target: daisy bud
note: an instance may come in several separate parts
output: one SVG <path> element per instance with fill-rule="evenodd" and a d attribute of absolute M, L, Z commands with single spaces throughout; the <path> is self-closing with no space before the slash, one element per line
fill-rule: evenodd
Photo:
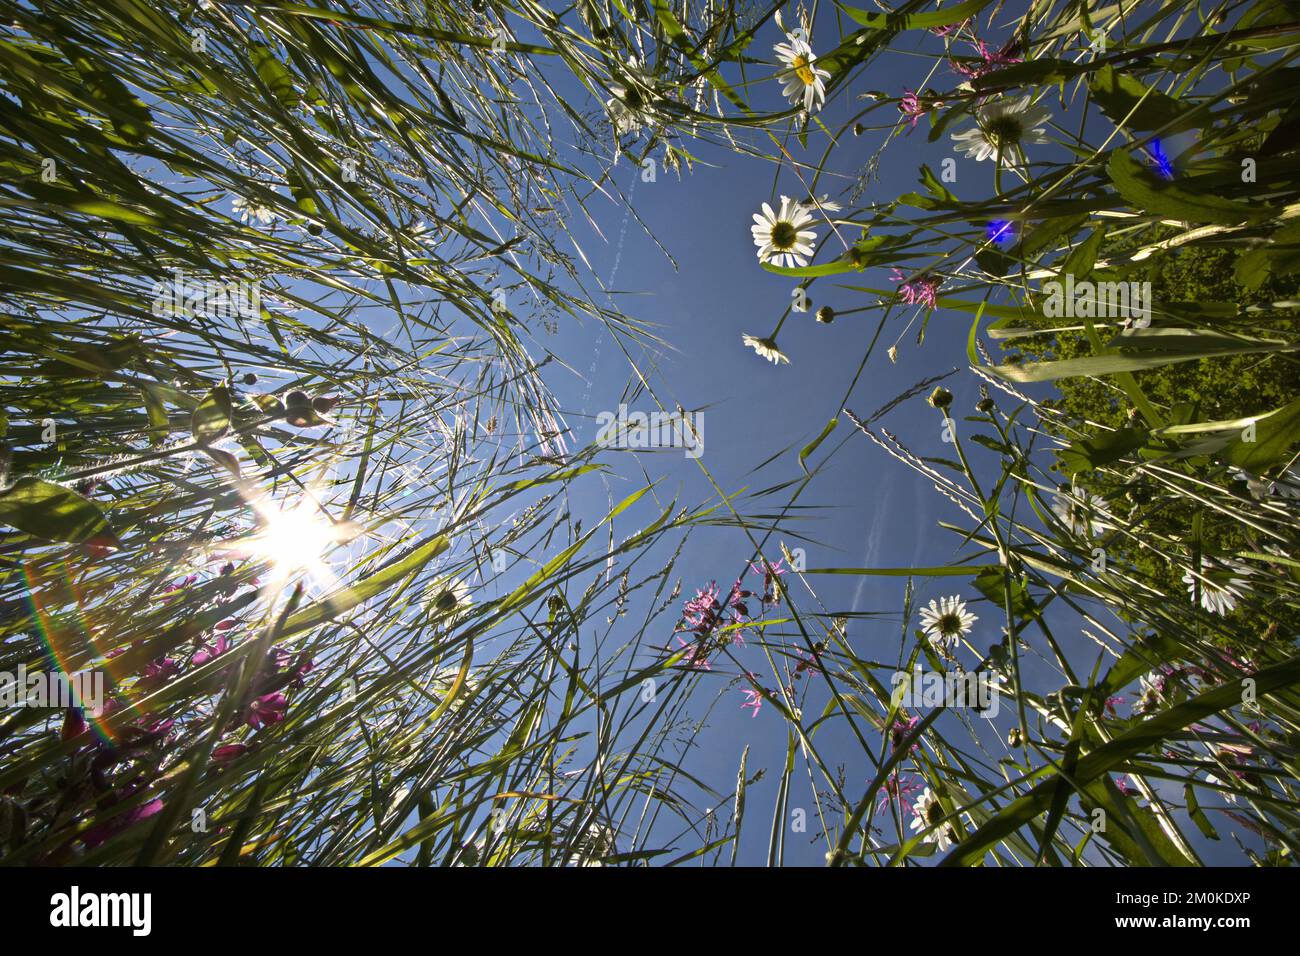
<path fill-rule="evenodd" d="M 995 403 L 991 398 L 985 397 L 978 402 L 976 407 L 978 411 L 987 414 L 992 412 L 995 407 Z"/>
<path fill-rule="evenodd" d="M 816 313 L 816 321 L 824 324 L 828 324 L 832 323 L 835 317 L 835 311 L 829 306 L 821 306 Z"/>
<path fill-rule="evenodd" d="M 1012 727 L 1008 734 L 1007 741 L 1009 746 L 1014 747 L 1019 747 L 1023 745 L 1023 737 L 1019 727 Z"/>
<path fill-rule="evenodd" d="M 946 411 L 951 404 L 953 397 L 951 392 L 941 386 L 937 386 L 928 398 L 928 401 L 931 406 L 942 411 Z"/>

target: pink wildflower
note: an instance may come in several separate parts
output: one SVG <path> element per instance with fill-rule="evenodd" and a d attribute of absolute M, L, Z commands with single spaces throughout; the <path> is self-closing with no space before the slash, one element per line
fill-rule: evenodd
<path fill-rule="evenodd" d="M 893 280 L 900 283 L 898 293 L 902 301 L 907 304 L 921 304 L 933 310 L 937 305 L 937 292 L 942 283 L 941 279 L 923 274 L 905 282 L 906 276 L 899 269 L 895 268 L 890 272 Z"/>
<path fill-rule="evenodd" d="M 288 698 L 282 693 L 277 692 L 258 697 L 251 701 L 246 711 L 245 719 L 249 726 L 255 729 L 284 721 L 288 706 Z"/>

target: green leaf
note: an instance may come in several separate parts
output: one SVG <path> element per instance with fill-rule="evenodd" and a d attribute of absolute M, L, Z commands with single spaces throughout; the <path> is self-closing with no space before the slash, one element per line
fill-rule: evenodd
<path fill-rule="evenodd" d="M 1064 474 L 1070 475 L 1088 471 L 1114 462 L 1146 444 L 1150 436 L 1150 431 L 1140 428 L 1128 428 L 1098 434 L 1088 438 L 1077 440 L 1056 453 Z"/>
<path fill-rule="evenodd" d="M 20 478 L 10 489 L 0 493 L 0 523 L 46 540 L 79 543 L 87 541 L 113 547 L 121 546 L 97 504 L 69 488 L 33 477 Z"/>
<path fill-rule="evenodd" d="M 299 105 L 300 99 L 295 89 L 293 75 L 285 65 L 281 63 L 272 49 L 264 44 L 256 43 L 251 44 L 250 55 L 258 76 L 278 101 L 286 110 L 295 108 Z"/>
<path fill-rule="evenodd" d="M 1184 794 L 1189 816 L 1200 831 L 1207 838 L 1213 840 L 1220 840 L 1219 835 L 1200 807 L 1196 795 L 1196 789 L 1190 782 L 1184 785 Z"/>
<path fill-rule="evenodd" d="M 145 383 L 140 389 L 150 425 L 149 430 L 149 439 L 151 444 L 157 445 L 165 441 L 169 433 L 169 421 L 164 404 L 161 399 L 149 385 Z"/>
<path fill-rule="evenodd" d="M 1072 275 L 1076 281 L 1084 280 L 1092 273 L 1105 231 L 1101 228 L 1095 228 L 1086 240 L 1076 246 L 1065 259 L 1060 271 L 1062 275 Z"/>
<path fill-rule="evenodd" d="M 1274 216 L 1276 211 L 1262 205 L 1246 204 L 1199 192 L 1194 193 L 1159 178 L 1143 167 L 1124 150 L 1116 150 L 1111 155 L 1108 165 L 1108 174 L 1123 198 L 1135 207 L 1158 216 L 1192 222 L 1231 225 L 1257 222 Z"/>
<path fill-rule="evenodd" d="M 1187 114 L 1192 107 L 1157 90 L 1149 88 L 1131 74 L 1119 72 L 1108 64 L 1093 72 L 1088 82 L 1092 97 L 1112 121 L 1129 129 L 1142 131 L 1159 130 L 1166 133 L 1179 131 L 1188 127 Z"/>
<path fill-rule="evenodd" d="M 212 388 L 192 413 L 191 430 L 196 441 L 203 444 L 207 444 L 225 435 L 231 426 L 232 414 L 232 405 L 229 389 L 223 384 Z"/>
<path fill-rule="evenodd" d="M 806 468 L 805 461 L 816 449 L 832 432 L 838 424 L 838 418 L 832 418 L 827 424 L 816 438 L 802 449 L 799 454 L 799 463 L 806 475 L 808 473 Z"/>
<path fill-rule="evenodd" d="M 1280 341 L 1239 338 L 1216 333 L 1182 329 L 1163 329 L 1149 328 L 1131 331 L 1116 341 L 1123 343 L 1124 349 L 1108 348 L 1095 355 L 1069 359 L 1018 364 L 1006 364 L 985 368 L 1009 380 L 1019 382 L 1035 382 L 1082 376 L 1100 376 L 1155 368 L 1170 364 L 1223 355 L 1294 351 L 1294 347 Z"/>
<path fill-rule="evenodd" d="M 839 4 L 840 8 L 854 21 L 869 28 L 892 31 L 911 29 L 925 29 L 959 24 L 983 10 L 993 0 L 967 0 L 954 6 L 926 13 L 885 13 L 871 12 Z"/>
<path fill-rule="evenodd" d="M 1087 68 L 1086 64 L 1077 64 L 1057 59 L 1041 58 L 1018 63 L 973 79 L 972 84 L 977 91 L 1022 86 L 1041 86 L 1062 82 L 1082 72 Z"/>
<path fill-rule="evenodd" d="M 1300 398 L 1289 404 L 1257 419 L 1254 426 L 1253 441 L 1247 441 L 1245 434 L 1227 446 L 1222 456 L 1231 463 L 1247 471 L 1258 474 L 1289 458 L 1290 449 L 1300 440 Z"/>

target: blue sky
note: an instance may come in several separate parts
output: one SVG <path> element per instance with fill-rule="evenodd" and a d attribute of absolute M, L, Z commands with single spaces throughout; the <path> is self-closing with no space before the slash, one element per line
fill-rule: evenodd
<path fill-rule="evenodd" d="M 839 412 L 843 404 L 865 416 L 927 377 L 960 368 L 944 383 L 955 395 L 953 414 L 961 429 L 979 396 L 977 379 L 965 369 L 969 314 L 938 310 L 930 317 L 923 345 L 917 346 L 913 307 L 894 310 L 863 374 L 858 368 L 881 319 L 879 310 L 840 316 L 831 326 L 815 323 L 814 310 L 828 304 L 840 313 L 874 303 L 875 297 L 842 286 L 894 287 L 885 268 L 817 280 L 810 289 L 810 310 L 790 316 L 778 339 L 791 364 L 773 367 L 740 343 L 742 334 L 768 335 L 786 307 L 796 282 L 760 269 L 749 233 L 752 213 L 783 194 L 802 200 L 809 190 L 791 171 L 716 145 L 686 143 L 699 160 L 679 178 L 659 166 L 653 183 L 625 155 L 613 174 L 650 231 L 675 259 L 675 268 L 636 221 L 614 202 L 592 201 L 602 237 L 575 218 L 570 222 L 596 276 L 612 291 L 611 304 L 653 327 L 675 350 L 655 355 L 654 388 L 665 406 L 704 411 L 705 450 L 698 464 L 677 449 L 615 456 L 606 499 L 573 502 L 588 523 L 652 476 L 662 501 L 699 502 L 715 493 L 698 465 L 703 464 L 726 493 L 766 488 L 801 476 L 797 454 L 833 416 L 842 422 L 809 462 L 832 459 L 800 499 L 798 516 L 788 526 L 813 540 L 799 543 L 791 533 L 775 535 L 766 555 L 779 558 L 776 539 L 805 549 L 808 567 L 911 567 L 952 563 L 959 540 L 936 523 L 965 518 L 921 477 L 858 434 Z M 756 718 L 744 711 L 735 668 L 721 666 L 705 679 L 693 711 L 709 718 L 684 766 L 723 795 L 732 791 L 742 750 L 749 745 L 749 774 L 765 767 L 766 776 L 751 788 L 739 863 L 765 863 L 774 801 L 788 740 L 783 718 L 766 705 Z M 841 201 L 847 210 L 916 189 L 921 163 L 937 170 L 948 156 L 958 159 L 952 190 L 965 199 L 992 193 L 992 165 L 956 156 L 946 136 L 931 144 L 925 119 L 913 133 L 896 138 L 885 152 L 876 177 L 856 204 L 847 195 L 888 129 L 844 134 L 815 192 Z M 654 412 L 652 396 L 623 397 L 633 377 L 617 345 L 594 323 L 564 326 L 548 345 L 572 364 L 578 375 L 553 367 L 548 379 L 564 407 L 578 446 L 596 438 L 595 416 L 627 402 L 630 411 Z M 904 578 L 816 576 L 817 602 L 796 586 L 800 607 L 851 615 L 846 639 L 862 658 L 893 662 L 900 654 Z M 951 88 L 959 76 L 926 77 L 931 62 L 903 51 L 873 67 L 818 115 L 835 132 L 866 105 L 853 94 L 872 89 L 897 96 L 907 87 Z M 747 538 L 738 530 L 709 529 L 693 534 L 678 567 L 685 599 L 714 579 L 725 589 L 753 554 Z M 884 422 L 917 454 L 953 457 L 941 439 L 940 416 L 917 396 L 891 413 Z M 808 832 L 793 834 L 786 820 L 786 864 L 821 865 L 827 846 L 819 837 L 809 777 L 799 761 L 788 807 L 807 810 Z M 974 646 L 986 648 L 1000 640 L 1000 612 L 982 600 L 966 578 L 916 580 L 915 605 L 954 592 L 975 600 Z M 857 801 L 873 773 L 868 761 L 840 723 L 818 733 L 817 743 L 830 767 L 842 764 L 846 795 Z M 1080 636 L 1078 620 L 1057 623 L 1077 667 L 1090 667 L 1097 651 Z M 805 150 L 793 136 L 781 140 L 796 161 L 818 165 L 825 149 L 825 133 L 812 132 Z M 1030 685 L 1058 686 L 1061 679 L 1031 653 L 1024 662 Z M 738 510 L 775 512 L 789 500 L 788 488 L 762 500 L 740 500 Z M 984 729 L 990 764 L 1006 752 L 999 742 L 1009 725 L 1005 711 L 998 727 Z M 779 108 L 774 81 L 750 91 L 760 107 Z M 761 653 L 753 647 L 737 654 L 771 687 Z M 779 34 L 769 23 L 750 52 L 766 56 Z M 898 114 L 891 105 L 872 113 L 867 124 L 893 124 Z M 973 461 L 995 471 L 992 454 L 967 443 Z M 814 30 L 814 48 L 821 53 L 834 41 L 831 29 Z M 673 622 L 664 619 L 653 640 L 668 643 Z M 1066 159 L 1064 150 L 1050 147 L 1036 158 Z M 755 469 L 783 447 L 789 449 L 757 473 Z M 821 712 L 824 691 L 805 708 Z M 935 41 L 923 33 L 914 43 L 931 47 Z M 897 344 L 896 365 L 884 353 Z M 640 526 L 635 514 L 622 532 Z M 965 739 L 954 725 L 949 740 Z M 819 262 L 839 251 L 828 246 Z M 682 850 L 699 845 L 686 837 Z"/>
<path fill-rule="evenodd" d="M 595 206 L 605 242 L 579 228 L 577 238 L 623 312 L 651 324 L 677 350 L 659 356 L 656 389 L 666 405 L 704 410 L 705 452 L 700 460 L 724 490 L 757 489 L 800 476 L 797 454 L 832 416 L 842 423 L 810 462 L 843 444 L 801 500 L 802 516 L 793 525 L 817 543 L 803 542 L 808 566 L 912 566 L 950 562 L 956 540 L 934 529 L 938 518 L 956 518 L 950 505 L 903 465 L 886 456 L 839 415 L 842 399 L 859 414 L 868 414 L 926 377 L 964 365 L 968 316 L 941 313 L 932 316 L 923 348 L 915 345 L 916 324 L 898 343 L 899 361 L 891 365 L 885 354 L 913 312 L 895 311 L 865 372 L 848 392 L 881 317 L 878 311 L 844 315 L 828 326 L 813 321 L 816 308 L 828 304 L 841 313 L 874 302 L 874 297 L 836 287 L 841 277 L 818 280 L 810 290 L 811 309 L 788 319 L 779 338 L 791 364 L 774 367 L 740 344 L 742 333 L 769 334 L 789 301 L 797 281 L 767 273 L 759 265 L 749 231 L 754 211 L 784 194 L 803 199 L 807 188 L 786 169 L 775 183 L 773 164 L 709 145 L 687 144 L 700 160 L 680 178 L 659 167 L 655 182 L 645 182 L 631 160 L 621 160 L 615 175 L 650 230 L 675 258 L 677 268 L 614 202 Z M 701 711 L 715 689 L 723 695 L 686 766 L 723 794 L 732 789 L 742 749 L 750 745 L 749 771 L 765 766 L 767 776 L 752 787 L 740 863 L 765 861 L 772 806 L 787 740 L 782 718 L 768 707 L 754 718 L 741 709 L 741 687 L 728 685 L 735 668 L 720 668 L 700 689 Z M 595 439 L 595 414 L 616 409 L 631 374 L 615 343 L 594 324 L 560 332 L 553 347 L 584 375 L 595 365 L 590 385 L 562 372 L 549 376 L 579 441 Z M 849 642 L 865 657 L 893 660 L 898 653 L 904 579 L 820 576 L 816 582 L 820 599 L 832 613 L 870 613 L 848 625 Z M 713 579 L 726 587 L 751 555 L 750 544 L 739 530 L 709 530 L 693 535 L 680 566 L 684 599 Z M 625 488 L 611 480 L 614 501 L 638 487 L 641 467 L 661 481 L 662 495 L 692 503 L 714 494 L 695 461 L 676 450 L 627 455 Z M 884 201 L 915 188 L 919 166 L 952 155 L 945 142 L 928 143 L 923 128 L 893 144 L 861 202 Z M 850 208 L 847 193 L 884 134 L 845 137 L 818 189 Z M 918 396 L 894 413 L 888 423 L 913 450 L 941 454 L 940 417 Z M 800 768 L 789 806 L 808 810 L 808 833 L 787 835 L 786 863 L 822 864 L 826 846 L 813 838 L 817 828 L 807 777 Z M 835 741 L 833 727 L 817 738 L 831 759 L 845 764 L 846 793 L 858 799 L 872 773 L 855 740 Z M 961 414 L 971 413 L 978 396 L 976 381 L 963 371 L 948 381 Z M 864 105 L 841 96 L 820 116 L 832 130 Z M 785 142 L 796 159 L 817 164 L 824 149 L 824 135 L 812 134 L 806 152 L 792 137 Z M 885 269 L 842 277 L 845 284 L 893 288 Z M 785 490 L 762 502 L 742 502 L 739 511 L 776 510 L 790 498 Z M 922 602 L 952 590 L 921 580 L 916 597 Z M 769 25 L 754 51 L 769 51 L 778 33 Z M 757 474 L 753 469 L 786 445 L 792 449 Z M 629 409 L 654 412 L 654 400 L 643 394 Z M 598 520 L 606 502 L 591 502 L 591 520 Z M 750 649 L 754 670 L 762 676 L 761 653 Z M 874 115 L 889 123 L 898 115 L 890 107 Z M 792 547 L 802 544 L 786 533 L 778 536 Z M 966 163 L 967 175 L 989 174 Z M 669 640 L 672 622 L 666 621 L 662 641 Z M 998 638 L 991 624 L 987 644 Z M 815 710 L 826 700 L 813 694 Z M 767 556 L 781 556 L 774 543 Z"/>

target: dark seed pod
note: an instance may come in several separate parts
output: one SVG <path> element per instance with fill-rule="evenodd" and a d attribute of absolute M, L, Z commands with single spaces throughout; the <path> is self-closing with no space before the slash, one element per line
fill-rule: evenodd
<path fill-rule="evenodd" d="M 247 386 L 251 386 L 257 383 L 257 377 L 255 373 L 249 372 L 242 377 L 242 383 Z"/>
<path fill-rule="evenodd" d="M 819 323 L 828 324 L 833 323 L 835 316 L 835 312 L 833 308 L 829 306 L 821 306 L 816 313 L 816 319 Z"/>
<path fill-rule="evenodd" d="M 321 414 L 327 414 L 335 407 L 338 402 L 338 396 L 325 396 L 321 395 L 313 398 L 311 404 L 315 411 Z"/>
<path fill-rule="evenodd" d="M 309 406 L 311 403 L 311 398 L 306 392 L 299 390 L 293 390 L 286 393 L 283 400 L 285 405 L 291 409 L 295 406 Z"/>

